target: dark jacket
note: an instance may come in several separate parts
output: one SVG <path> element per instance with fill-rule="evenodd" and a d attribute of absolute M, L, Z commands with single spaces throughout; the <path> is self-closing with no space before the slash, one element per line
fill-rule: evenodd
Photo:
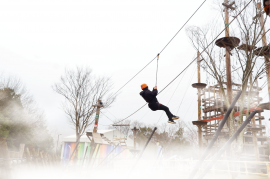
<path fill-rule="evenodd" d="M 142 89 L 144 90 L 140 92 L 140 94 L 144 99 L 145 101 L 149 103 L 148 105 L 151 110 L 157 110 L 159 103 L 156 97 L 158 93 L 157 89 L 153 89 L 153 91 L 150 91 L 148 88 L 148 87 L 144 89 Z"/>

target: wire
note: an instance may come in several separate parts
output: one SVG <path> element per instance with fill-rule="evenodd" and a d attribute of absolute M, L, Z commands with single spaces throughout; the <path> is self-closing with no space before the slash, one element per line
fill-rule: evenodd
<path fill-rule="evenodd" d="M 193 103 L 196 96 L 195 95 L 193 99 L 192 99 L 190 104 L 187 110 L 186 111 L 185 115 L 183 116 L 183 120 L 184 119 L 190 108 Z"/>
<path fill-rule="evenodd" d="M 196 10 L 192 15 L 192 16 L 189 17 L 189 18 L 185 23 L 178 31 L 167 44 L 161 51 L 159 54 L 162 53 L 171 42 L 178 34 L 189 21 L 197 12 L 202 6 L 206 1 L 207 0 L 204 0 L 204 1 Z"/>
<path fill-rule="evenodd" d="M 189 88 L 189 86 L 188 86 L 183 97 L 181 102 L 176 113 L 178 113 L 179 110 L 183 101 L 187 91 Z M 195 73 L 194 72 L 191 78 L 190 81 L 191 82 L 193 78 Z"/>
<path fill-rule="evenodd" d="M 157 56 L 157 62 L 156 75 L 156 85 L 154 86 L 157 86 L 157 81 L 158 69 L 158 65 L 159 57 L 159 53 Z"/>
<path fill-rule="evenodd" d="M 106 113 L 104 113 L 101 111 L 100 111 L 104 116 L 112 122 L 115 122 L 109 118 L 109 117 L 104 114 Z"/>
<path fill-rule="evenodd" d="M 172 41 L 178 34 L 183 28 L 190 20 L 197 12 L 202 6 L 206 1 L 207 0 L 204 0 L 202 4 L 201 2 L 201 4 L 189 18 L 182 26 L 177 32 L 169 41 L 158 54 L 160 55 Z M 117 90 L 115 94 L 116 94 L 122 89 L 131 81 L 142 71 L 151 63 L 159 56 L 156 56 L 148 63 L 138 72 L 129 80 L 120 88 Z"/>
<path fill-rule="evenodd" d="M 179 82 L 175 90 L 167 104 L 169 104 L 173 96 L 178 88 L 178 87 L 180 84 L 182 80 L 183 79 L 186 72 L 186 70 L 183 76 Z M 193 73 L 193 74 L 190 79 L 190 81 L 189 79 L 190 83 L 195 73 L 195 69 L 197 68 L 194 68 Z M 185 96 L 185 95 L 184 94 L 184 96 Z"/>
<path fill-rule="evenodd" d="M 108 113 L 110 113 L 117 121 L 117 117 L 111 113 L 108 109 L 104 108 Z"/>
<path fill-rule="evenodd" d="M 167 104 L 167 106 L 170 102 L 175 93 L 178 88 L 178 87 L 182 80 L 186 72 L 185 70 L 185 72 L 178 84 L 172 95 Z M 160 116 L 160 117 L 156 124 L 156 126 L 159 122 L 164 113 L 163 112 Z M 196 72 L 193 72 L 193 74 L 190 79 L 189 81 L 191 82 L 193 77 L 195 73 Z M 186 93 L 185 93 L 182 100 L 183 102 L 184 97 Z M 195 71 L 196 68 L 194 68 L 194 71 Z M 187 90 L 186 91 L 187 93 Z M 180 109 L 180 106 L 179 107 Z M 178 114 L 178 111 L 177 112 Z"/>
<path fill-rule="evenodd" d="M 158 94 L 160 94 L 162 92 L 172 83 L 189 67 L 197 58 L 197 57 L 189 63 L 178 75 L 163 88 Z M 221 34 L 222 33 L 226 30 L 227 27 L 225 27 L 213 40 L 209 43 L 199 55 L 200 55 L 215 41 Z M 253 0 L 250 0 L 242 10 L 235 16 L 233 20 L 228 23 L 229 26 L 242 12 L 252 1 Z M 118 123 L 123 121 L 127 119 L 131 116 L 133 115 L 143 108 L 147 103 L 144 104 L 144 105 L 134 112 L 127 117 L 117 122 Z"/>

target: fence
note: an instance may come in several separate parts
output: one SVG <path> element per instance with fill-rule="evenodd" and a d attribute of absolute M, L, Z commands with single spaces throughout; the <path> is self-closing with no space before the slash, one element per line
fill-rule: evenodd
<path fill-rule="evenodd" d="M 2 145 L 0 149 L 0 179 L 7 179 L 11 178 L 11 172 L 15 170 L 20 168 L 21 169 L 30 169 L 37 168 L 37 167 L 46 169 L 54 167 L 60 164 L 61 161 L 60 156 L 57 156 L 54 154 L 43 151 L 36 148 L 30 147 L 31 148 L 25 147 L 24 143 L 20 145 L 20 150 L 18 151 L 10 151 L 8 150 L 6 145 Z"/>

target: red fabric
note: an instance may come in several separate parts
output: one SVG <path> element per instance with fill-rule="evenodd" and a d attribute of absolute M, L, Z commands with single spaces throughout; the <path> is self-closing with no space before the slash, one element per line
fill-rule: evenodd
<path fill-rule="evenodd" d="M 201 120 L 204 121 L 211 121 L 216 120 L 223 119 L 224 116 L 220 116 L 218 117 L 217 117 L 209 119 Z M 240 112 L 235 112 L 234 115 L 234 117 L 239 116 Z M 255 108 L 252 108 L 248 111 L 251 112 L 255 109 Z M 256 108 L 256 111 L 257 110 L 261 110 L 261 108 Z M 247 110 L 244 110 L 243 114 L 245 114 Z"/>

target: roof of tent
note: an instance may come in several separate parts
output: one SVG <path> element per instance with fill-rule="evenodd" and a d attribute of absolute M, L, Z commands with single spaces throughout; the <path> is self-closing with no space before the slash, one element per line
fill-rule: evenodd
<path fill-rule="evenodd" d="M 76 135 L 72 135 L 64 137 L 62 141 L 65 142 L 76 142 Z M 105 134 L 106 133 L 117 130 L 115 129 L 109 129 L 105 130 L 97 130 L 97 133 Z M 87 136 L 86 137 L 86 132 L 85 134 L 81 136 L 80 141 L 81 142 L 90 142 Z M 102 142 L 103 144 L 107 144 L 108 145 L 109 143 L 103 139 L 102 138 Z M 88 130 L 90 131 L 86 131 L 88 132 L 92 132 L 94 130 Z M 89 137 L 92 141 L 92 137 L 90 136 Z"/>

